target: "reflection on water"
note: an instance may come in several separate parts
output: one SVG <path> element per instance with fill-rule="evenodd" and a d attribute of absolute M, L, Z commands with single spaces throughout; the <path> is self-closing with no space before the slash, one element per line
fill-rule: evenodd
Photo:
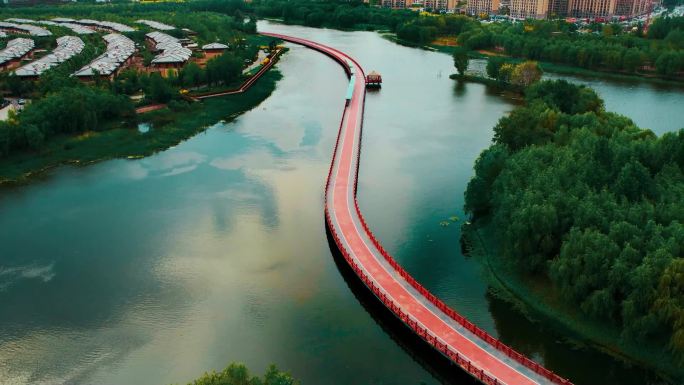
<path fill-rule="evenodd" d="M 151 128 L 151 124 L 149 123 L 139 123 L 137 128 L 140 133 L 145 133 L 149 132 Z"/>
<path fill-rule="evenodd" d="M 346 78 L 338 66 L 323 55 L 292 45 L 278 65 L 284 76 L 271 98 L 230 124 L 221 123 L 167 151 L 139 160 L 115 160 L 84 168 L 62 168 L 44 181 L 0 192 L 0 380 L 14 384 L 104 384 L 179 383 L 232 361 L 243 361 L 256 372 L 275 362 L 308 384 L 434 384 L 445 379 L 406 352 L 361 306 L 335 265 L 326 239 L 323 216 L 323 187 L 343 105 Z M 484 328 L 565 374 L 622 370 L 622 364 L 597 353 L 577 352 L 548 329 L 529 343 L 540 327 L 527 323 L 503 304 L 492 306 L 478 264 L 460 255 L 458 224 L 442 228 L 440 222 L 452 216 L 463 218 L 463 190 L 472 173 L 473 160 L 490 141 L 496 120 L 513 108 L 513 103 L 481 85 L 448 81 L 453 65 L 450 56 L 393 45 L 374 33 L 319 30 L 260 22 L 261 29 L 307 37 L 333 45 L 358 57 L 367 69 L 379 69 L 385 81 L 382 91 L 368 94 L 359 191 L 360 204 L 368 220 L 388 249 L 425 285 Z M 624 383 L 642 384 L 647 375 L 636 370 Z"/>

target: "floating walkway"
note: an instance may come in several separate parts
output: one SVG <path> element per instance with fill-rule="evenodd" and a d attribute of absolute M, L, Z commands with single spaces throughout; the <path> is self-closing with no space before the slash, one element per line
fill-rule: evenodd
<path fill-rule="evenodd" d="M 492 385 L 571 384 L 568 380 L 562 378 L 505 345 L 454 311 L 418 283 L 387 253 L 368 227 L 358 207 L 356 196 L 365 96 L 365 75 L 363 69 L 353 58 L 338 50 L 309 40 L 270 33 L 261 33 L 266 35 L 306 46 L 329 56 L 340 64 L 350 78 L 350 82 L 339 132 L 329 172 L 325 194 L 325 216 L 327 224 L 339 249 L 347 262 L 362 281 L 388 309 L 425 341 L 484 384 Z"/>

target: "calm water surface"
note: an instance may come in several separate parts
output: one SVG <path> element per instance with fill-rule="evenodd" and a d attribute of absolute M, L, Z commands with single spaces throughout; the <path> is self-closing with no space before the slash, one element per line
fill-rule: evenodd
<path fill-rule="evenodd" d="M 327 57 L 293 44 L 277 66 L 284 75 L 272 97 L 231 124 L 219 124 L 174 148 L 141 160 L 115 160 L 84 168 L 60 168 L 47 179 L 22 188 L 0 189 L 0 384 L 161 384 L 184 382 L 207 370 L 222 368 L 228 362 L 241 361 L 260 373 L 270 362 L 290 371 L 305 384 L 434 384 L 442 382 L 401 348 L 361 305 L 335 266 L 326 237 L 323 216 L 323 189 L 343 103 L 346 79 L 339 67 Z M 311 38 L 334 46 L 358 58 L 366 70 L 379 69 L 386 83 L 381 91 L 367 94 L 359 200 L 368 221 L 389 251 L 417 278 L 457 310 L 500 338 L 579 384 L 614 383 L 639 385 L 652 382 L 653 375 L 591 350 L 577 348 L 551 329 L 531 324 L 505 304 L 489 296 L 477 263 L 460 255 L 458 223 L 444 228 L 439 223 L 454 215 L 462 218 L 463 192 L 477 154 L 491 142 L 493 124 L 515 104 L 478 84 L 460 84 L 447 79 L 453 68 L 450 56 L 394 45 L 373 33 L 320 30 L 260 22 L 259 29 Z M 607 99 L 608 108 L 630 115 L 636 102 L 647 111 L 663 111 L 669 119 L 655 119 L 650 112 L 632 118 L 659 133 L 677 128 L 675 115 L 684 95 L 680 90 L 663 90 L 640 84 L 628 86 L 585 79 Z"/>

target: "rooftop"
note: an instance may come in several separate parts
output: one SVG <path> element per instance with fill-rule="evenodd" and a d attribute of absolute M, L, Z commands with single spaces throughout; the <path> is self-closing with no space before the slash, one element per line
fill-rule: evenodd
<path fill-rule="evenodd" d="M 228 49 L 229 47 L 228 45 L 217 42 L 213 42 L 215 43 L 210 43 L 203 46 L 202 47 L 203 50 L 211 50 Z"/>
<path fill-rule="evenodd" d="M 144 24 L 152 28 L 157 30 L 166 31 L 174 30 L 177 28 L 175 27 L 170 25 L 155 21 L 151 20 L 141 19 L 136 21 L 139 23 Z"/>
<path fill-rule="evenodd" d="M 0 64 L 3 64 L 14 59 L 17 59 L 22 57 L 34 48 L 34 42 L 32 39 L 22 38 L 17 38 L 12 40 L 8 41 L 6 47 L 0 51 Z"/>
<path fill-rule="evenodd" d="M 38 76 L 47 70 L 56 66 L 68 60 L 82 51 L 85 45 L 83 41 L 79 38 L 74 36 L 64 36 L 57 38 L 57 47 L 49 54 L 39 59 L 25 65 L 19 68 L 15 71 L 15 75 L 24 77 L 29 76 Z"/>
<path fill-rule="evenodd" d="M 177 38 L 164 33 L 155 31 L 156 32 L 151 32 L 146 35 L 148 38 L 155 42 L 155 48 L 162 52 L 153 58 L 152 63 L 156 64 L 167 63 L 183 63 L 187 61 L 192 54 L 191 50 L 183 46 Z"/>
<path fill-rule="evenodd" d="M 107 21 L 100 21 L 89 19 L 81 19 L 73 21 L 74 23 L 84 25 L 96 27 L 111 30 L 117 32 L 132 32 L 136 30 L 129 26 L 119 23 Z"/>
<path fill-rule="evenodd" d="M 135 53 L 135 43 L 130 39 L 122 34 L 112 33 L 102 37 L 107 43 L 107 51 L 95 59 L 90 63 L 74 73 L 75 76 L 84 77 L 92 76 L 96 74 L 105 75 L 110 75 L 116 71 L 125 62 Z"/>
<path fill-rule="evenodd" d="M 96 32 L 91 28 L 76 24 L 72 22 L 72 19 L 61 19 L 57 18 L 52 20 L 36 20 L 16 18 L 6 19 L 6 21 L 25 24 L 38 24 L 54 26 L 59 26 L 67 28 L 78 34 L 91 34 Z"/>
<path fill-rule="evenodd" d="M 0 29 L 16 30 L 24 33 L 28 33 L 29 35 L 38 37 L 45 36 L 49 36 L 53 34 L 51 32 L 43 28 L 29 24 L 19 24 L 7 22 L 0 21 Z"/>

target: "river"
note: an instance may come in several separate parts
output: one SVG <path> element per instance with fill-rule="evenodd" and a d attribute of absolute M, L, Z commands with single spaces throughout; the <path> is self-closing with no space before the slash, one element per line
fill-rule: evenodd
<path fill-rule="evenodd" d="M 339 67 L 324 55 L 290 44 L 290 50 L 276 66 L 285 75 L 270 98 L 232 123 L 217 123 L 208 130 L 168 150 L 141 160 L 114 160 L 83 168 L 63 167 L 29 186 L 0 189 L 0 384 L 181 384 L 208 370 L 221 368 L 231 361 L 242 361 L 257 373 L 273 362 L 307 384 L 434 384 L 446 381 L 399 342 L 391 329 L 381 325 L 373 309 L 362 306 L 333 260 L 323 222 L 323 188 L 340 119 L 347 79 Z M 305 37 L 331 45 L 356 57 L 367 69 L 382 72 L 384 88 L 367 96 L 358 201 L 371 227 L 386 247 L 417 279 L 461 313 L 502 340 L 579 384 L 654 384 L 653 373 L 569 342 L 551 327 L 531 323 L 505 303 L 490 295 L 477 262 L 460 255 L 459 224 L 439 225 L 453 216 L 463 219 L 463 192 L 476 157 L 491 141 L 493 125 L 516 104 L 479 84 L 463 84 L 447 79 L 454 69 L 449 55 L 398 46 L 371 32 L 345 32 L 259 22 L 259 29 Z M 675 129 L 684 94 L 681 89 L 581 79 L 599 90 L 609 109 L 626 114 L 659 133 Z"/>

